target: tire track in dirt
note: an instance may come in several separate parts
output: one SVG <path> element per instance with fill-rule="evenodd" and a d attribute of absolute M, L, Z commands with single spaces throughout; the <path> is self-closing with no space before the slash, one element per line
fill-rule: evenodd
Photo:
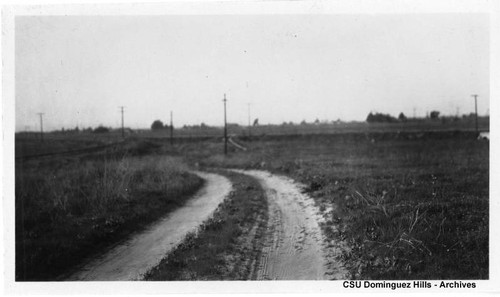
<path fill-rule="evenodd" d="M 145 273 L 160 262 L 163 257 L 180 243 L 187 233 L 195 230 L 204 221 L 209 218 L 217 207 L 230 192 L 232 188 L 231 182 L 225 177 L 211 173 L 193 172 L 205 180 L 205 185 L 183 206 L 152 225 L 146 230 L 133 236 L 126 241 L 116 246 L 103 255 L 90 261 L 79 271 L 73 274 L 65 280 L 113 281 L 140 280 Z"/>
<path fill-rule="evenodd" d="M 306 195 L 301 193 L 299 185 L 289 178 L 283 176 L 273 175 L 265 171 L 253 170 L 233 170 L 239 173 L 246 174 L 256 179 L 261 185 L 266 193 L 269 206 L 269 217 L 265 242 L 256 275 L 256 279 L 261 280 L 323 280 L 335 278 L 342 278 L 342 274 L 329 271 L 329 261 L 324 249 L 324 241 L 318 221 L 320 219 L 319 212 L 312 199 Z"/>

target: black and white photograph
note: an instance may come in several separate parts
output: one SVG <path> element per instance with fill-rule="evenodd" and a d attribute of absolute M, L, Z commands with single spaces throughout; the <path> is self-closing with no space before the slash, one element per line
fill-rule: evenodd
<path fill-rule="evenodd" d="M 496 199 L 495 171 L 494 128 L 498 79 L 498 30 L 500 5 L 487 1 L 421 1 L 370 1 L 326 3 L 322 1 L 175 1 L 160 3 L 10 5 L 2 8 L 2 139 L 4 266 L 5 290 L 13 294 L 62 291 L 107 294 L 130 293 L 129 286 L 140 285 L 147 294 L 153 287 L 183 293 L 235 292 L 244 293 L 354 293 L 499 292 L 495 251 Z"/>

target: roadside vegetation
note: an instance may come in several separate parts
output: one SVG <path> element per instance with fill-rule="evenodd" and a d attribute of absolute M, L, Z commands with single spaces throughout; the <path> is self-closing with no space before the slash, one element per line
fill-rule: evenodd
<path fill-rule="evenodd" d="M 268 136 L 238 141 L 250 149 L 245 152 L 232 151 L 228 157 L 212 154 L 215 149 L 220 150 L 221 145 L 217 143 L 192 144 L 184 148 L 194 160 L 201 160 L 202 165 L 263 169 L 287 175 L 305 184 L 305 189 L 315 200 L 327 220 L 321 225 L 332 249 L 343 241 L 345 248 L 339 258 L 349 268 L 352 279 L 488 279 L 489 272 L 489 142 L 477 140 L 474 132 L 450 132 L 402 133 L 361 133 L 326 135 L 282 136 Z"/>
<path fill-rule="evenodd" d="M 197 231 L 189 234 L 173 251 L 145 276 L 145 280 L 157 281 L 164 280 L 242 280 L 255 279 L 256 268 L 258 264 L 267 222 L 267 202 L 262 189 L 257 181 L 244 175 L 222 171 L 217 173 L 223 174 L 230 178 L 233 185 L 233 191 L 216 210 L 212 218 L 208 219 Z"/>
<path fill-rule="evenodd" d="M 315 201 L 325 219 L 321 226 L 327 240 L 326 249 L 343 251 L 336 257 L 349 269 L 351 279 L 489 279 L 489 142 L 477 140 L 474 132 L 446 131 L 396 132 L 391 128 L 385 132 L 378 131 L 349 133 L 297 135 L 256 135 L 234 139 L 248 149 L 243 152 L 229 146 L 229 156 L 224 156 L 221 138 L 178 138 L 173 147 L 159 136 L 155 139 L 128 139 L 122 144 L 87 154 L 28 160 L 16 160 L 16 280 L 49 280 L 77 265 L 85 257 L 102 250 L 178 206 L 201 185 L 202 181 L 186 172 L 184 163 L 201 168 L 227 168 L 260 169 L 286 175 L 304 184 L 304 189 Z M 250 259 L 258 259 L 258 244 L 267 212 L 262 190 L 256 182 L 231 172 L 230 177 L 235 185 L 234 192 L 217 210 L 213 219 L 206 222 L 197 233 L 190 234 L 179 247 L 148 274 L 148 280 L 241 279 L 252 278 Z"/>
<path fill-rule="evenodd" d="M 156 146 L 147 142 L 129 142 L 120 149 L 114 149 L 89 156 L 79 156 L 38 159 L 24 162 L 16 162 L 16 207 L 15 212 L 16 234 L 16 280 L 53 280 L 63 273 L 68 272 L 86 258 L 125 238 L 131 233 L 140 229 L 183 204 L 204 183 L 200 178 L 187 172 L 187 168 L 180 158 L 151 154 Z"/>

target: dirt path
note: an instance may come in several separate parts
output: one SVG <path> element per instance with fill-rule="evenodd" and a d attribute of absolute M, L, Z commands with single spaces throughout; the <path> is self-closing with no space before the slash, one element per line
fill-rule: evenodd
<path fill-rule="evenodd" d="M 236 170 L 234 171 L 251 176 L 259 181 L 266 193 L 269 205 L 269 219 L 265 245 L 256 275 L 257 280 L 314 280 L 333 279 L 332 272 L 327 269 L 328 260 L 323 250 L 323 240 L 320 227 L 318 223 L 319 213 L 312 199 L 301 193 L 299 186 L 287 177 L 274 175 L 264 171 L 252 170 L 248 171 Z"/>
<path fill-rule="evenodd" d="M 230 181 L 225 177 L 215 174 L 195 172 L 206 181 L 204 187 L 182 207 L 159 221 L 143 232 L 135 235 L 127 241 L 117 246 L 102 256 L 89 262 L 82 270 L 70 276 L 68 280 L 88 280 L 107 281 L 140 280 L 143 274 L 153 267 L 184 238 L 187 233 L 196 229 L 202 222 L 206 220 L 229 193 L 232 188 Z"/>

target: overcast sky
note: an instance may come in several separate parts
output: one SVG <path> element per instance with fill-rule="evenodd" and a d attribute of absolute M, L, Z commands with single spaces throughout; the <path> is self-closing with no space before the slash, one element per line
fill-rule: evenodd
<path fill-rule="evenodd" d="M 223 94 L 228 98 L 228 121 L 246 125 L 249 102 L 252 119 L 258 117 L 261 124 L 274 123 L 322 120 L 364 120 L 370 111 L 389 113 L 396 116 L 402 111 L 408 116 L 424 116 L 427 111 L 437 110 L 444 114 L 469 113 L 475 109 L 471 94 L 479 94 L 479 114 L 485 114 L 489 108 L 489 21 L 486 14 L 425 14 L 361 15 L 290 15 L 148 16 L 18 16 L 15 21 L 16 131 L 39 129 L 37 112 L 44 112 L 44 128 L 48 130 L 103 125 L 116 127 L 120 125 L 119 106 L 125 106 L 125 125 L 134 128 L 148 128 L 156 118 L 168 123 L 169 113 L 173 109 L 175 125 L 194 124 L 223 125 Z"/>

